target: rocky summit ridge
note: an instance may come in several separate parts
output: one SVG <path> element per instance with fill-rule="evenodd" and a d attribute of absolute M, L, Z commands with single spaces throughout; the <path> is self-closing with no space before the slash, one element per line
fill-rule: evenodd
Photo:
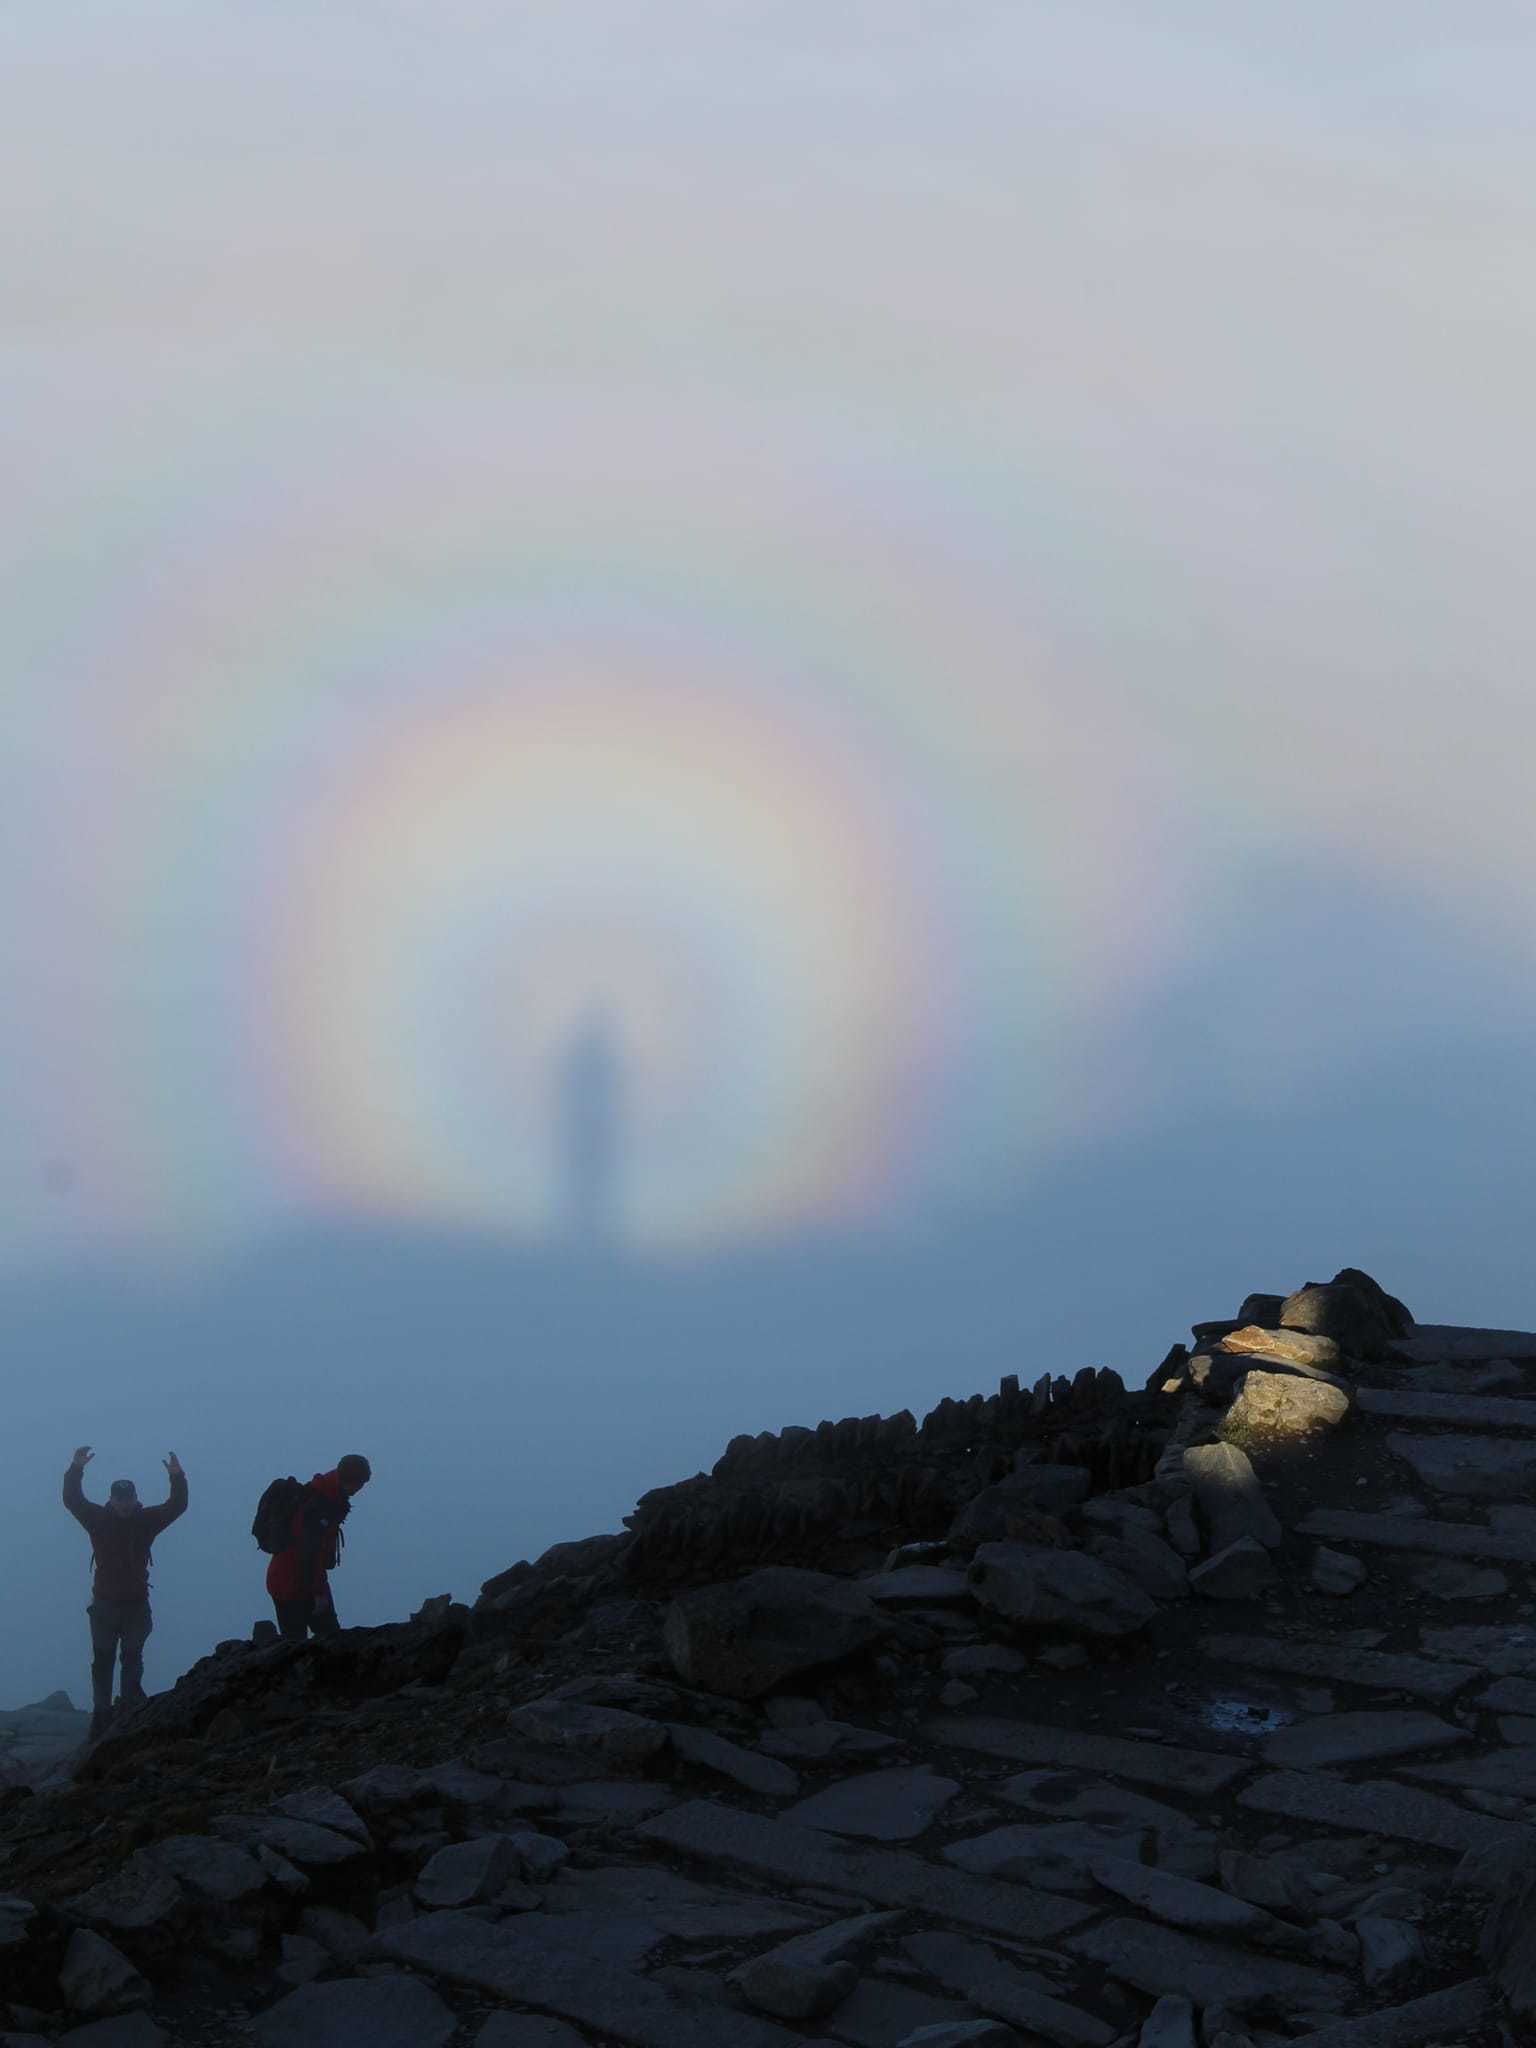
<path fill-rule="evenodd" d="M 645 1496 L 621 1533 L 565 1544 L 489 1579 L 473 1607 L 442 1596 L 406 1622 L 311 1643 L 227 1642 L 77 1759 L 66 1782 L 0 1784 L 0 2045 L 75 2042 L 82 2048 L 1176 2048 L 1506 2048 L 1536 2039 L 1536 1334 L 1419 1324 L 1366 1274 L 1350 1269 L 1286 1295 L 1256 1295 L 1170 1350 L 1140 1389 L 1093 1369 L 907 1414 L 736 1439 L 711 1472 Z"/>

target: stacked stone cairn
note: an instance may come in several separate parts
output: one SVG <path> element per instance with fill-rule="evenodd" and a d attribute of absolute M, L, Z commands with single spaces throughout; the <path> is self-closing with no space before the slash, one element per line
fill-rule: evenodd
<path fill-rule="evenodd" d="M 564 1545 L 488 1580 L 473 1610 L 442 1596 L 406 1622 L 309 1645 L 229 1641 L 76 1761 L 68 1786 L 0 1789 L 0 2048 L 239 2048 L 1294 2048 L 1508 2048 L 1536 2037 L 1536 1336 L 1416 1323 L 1368 1275 L 1352 1269 L 1288 1295 L 1256 1295 L 1171 1350 L 1138 1393 L 1101 1370 L 942 1404 L 927 1419 L 870 1417 L 733 1443 L 711 1473 L 645 1496 L 623 1533 Z"/>

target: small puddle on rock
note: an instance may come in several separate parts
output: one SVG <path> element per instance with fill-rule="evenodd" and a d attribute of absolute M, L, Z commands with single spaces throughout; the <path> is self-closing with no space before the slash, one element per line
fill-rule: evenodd
<path fill-rule="evenodd" d="M 1196 1709 L 1196 1717 L 1207 1727 L 1219 1733 L 1266 1736 L 1295 1721 L 1298 1717 L 1294 1712 L 1235 1698 L 1221 1698 L 1205 1702 Z"/>

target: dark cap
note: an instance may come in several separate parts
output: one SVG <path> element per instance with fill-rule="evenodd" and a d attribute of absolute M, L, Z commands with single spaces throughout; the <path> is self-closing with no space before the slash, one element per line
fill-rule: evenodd
<path fill-rule="evenodd" d="M 137 1492 L 135 1483 L 128 1479 L 119 1479 L 112 1482 L 110 1489 L 110 1497 L 115 1500 L 137 1500 Z"/>

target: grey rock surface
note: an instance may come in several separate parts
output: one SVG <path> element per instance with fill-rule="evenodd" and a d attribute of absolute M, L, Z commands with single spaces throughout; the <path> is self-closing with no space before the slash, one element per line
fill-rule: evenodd
<path fill-rule="evenodd" d="M 1423 1710 L 1376 1709 L 1342 1712 L 1297 1722 L 1263 1739 L 1264 1761 L 1305 1770 L 1422 1752 L 1471 1742 L 1470 1732 Z"/>
<path fill-rule="evenodd" d="M 263 2048 L 445 2048 L 456 2030 L 456 2018 L 441 1998 L 419 1979 L 402 1973 L 303 1985 L 248 2023 L 250 2031 Z"/>
<path fill-rule="evenodd" d="M 1278 1574 L 1265 1546 L 1254 1537 L 1244 1536 L 1213 1550 L 1212 1555 L 1192 1568 L 1189 1575 L 1189 1590 L 1207 1599 L 1245 1601 L 1260 1597 L 1267 1588 L 1276 1582 Z"/>
<path fill-rule="evenodd" d="M 1096 2015 L 1058 1998 L 1042 1980 L 1033 1979 L 984 1943 L 946 1932 L 913 1934 L 904 1944 L 910 1956 L 931 1976 L 981 2009 L 1061 2048 L 1109 2048 L 1116 2031 Z"/>
<path fill-rule="evenodd" d="M 799 1791 L 800 1777 L 787 1764 L 745 1748 L 706 1729 L 675 1723 L 668 1725 L 673 1753 L 683 1761 L 713 1772 L 766 1797 L 791 1797 Z"/>
<path fill-rule="evenodd" d="M 663 1640 L 674 1669 L 685 1682 L 730 1698 L 755 1699 L 792 1678 L 867 1650 L 882 1638 L 887 1626 L 874 1602 L 847 1582 L 827 1574 L 772 1566 L 737 1580 L 684 1595 L 670 1605 L 663 1626 Z"/>
<path fill-rule="evenodd" d="M 150 1985 L 137 1968 L 113 1945 L 90 1929 L 78 1928 L 70 1935 L 59 1976 L 59 1986 L 66 2006 L 71 2012 L 92 2016 L 122 2013 L 150 2002 Z"/>
<path fill-rule="evenodd" d="M 1411 1466 L 1422 1484 L 1439 1493 L 1481 1499 L 1528 1495 L 1536 1484 L 1536 1443 L 1471 1435 L 1416 1435 L 1396 1431 L 1387 1437 L 1391 1452 Z"/>
<path fill-rule="evenodd" d="M 869 1772 L 835 1782 L 788 1809 L 782 1818 L 797 1825 L 884 1841 L 904 1841 L 923 1834 L 961 1790 L 958 1781 L 935 1774 L 925 1766 Z"/>
<path fill-rule="evenodd" d="M 1248 1457 L 1233 1444 L 1220 1443 L 1190 1448 L 1183 1453 L 1182 1468 L 1210 1534 L 1210 1548 L 1214 1553 L 1248 1537 L 1272 1549 L 1280 1543 L 1282 1532 Z"/>
<path fill-rule="evenodd" d="M 978 1602 L 1022 1628 L 1055 1628 L 1088 1639 L 1111 1638 L 1132 1634 L 1145 1627 L 1157 1613 L 1155 1601 L 1123 1575 L 1081 1552 L 1036 1548 L 1014 1543 L 989 1543 L 977 1549 L 970 1575 Z"/>

